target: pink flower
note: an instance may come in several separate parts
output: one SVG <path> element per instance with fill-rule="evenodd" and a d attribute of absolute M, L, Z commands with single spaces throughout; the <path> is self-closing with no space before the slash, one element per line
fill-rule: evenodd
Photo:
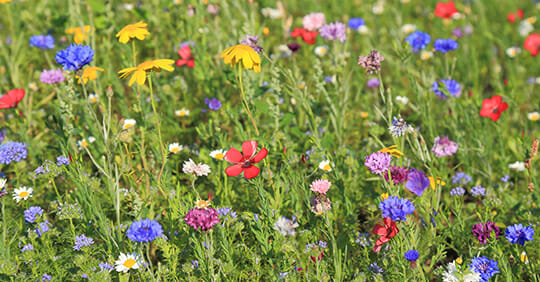
<path fill-rule="evenodd" d="M 326 180 L 322 179 L 321 180 L 317 180 L 313 181 L 310 187 L 310 189 L 314 192 L 321 194 L 326 194 L 326 193 L 329 189 L 332 183 Z"/>
<path fill-rule="evenodd" d="M 195 208 L 190 210 L 189 210 L 185 217 L 186 223 L 191 226 L 196 230 L 200 230 L 205 231 L 211 229 L 215 224 L 219 223 L 220 219 L 219 218 L 218 213 L 215 209 L 211 208 L 201 209 Z"/>
<path fill-rule="evenodd" d="M 312 13 L 305 16 L 304 15 L 303 22 L 303 27 L 308 30 L 311 31 L 317 30 L 325 24 L 325 17 L 323 13 Z"/>

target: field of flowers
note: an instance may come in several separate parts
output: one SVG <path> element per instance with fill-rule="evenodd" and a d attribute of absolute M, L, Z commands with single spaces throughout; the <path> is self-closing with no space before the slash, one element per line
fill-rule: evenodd
<path fill-rule="evenodd" d="M 540 281 L 540 246 L 537 229 L 540 223 L 538 157 L 540 122 L 540 66 L 537 55 L 540 51 L 540 4 L 530 0 L 512 1 L 465 0 L 442 2 L 431 0 L 356 0 L 330 1 L 286 0 L 153 0 L 136 2 L 88 0 L 0 0 L 0 234 L 0 281 Z"/>

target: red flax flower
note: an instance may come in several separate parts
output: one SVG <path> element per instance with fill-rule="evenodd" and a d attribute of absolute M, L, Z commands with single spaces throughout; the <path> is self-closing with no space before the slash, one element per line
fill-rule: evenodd
<path fill-rule="evenodd" d="M 8 91 L 6 94 L 1 97 L 0 98 L 0 109 L 7 109 L 16 107 L 21 100 L 22 100 L 25 95 L 25 90 L 23 89 L 15 89 Z"/>
<path fill-rule="evenodd" d="M 388 217 L 383 218 L 384 226 L 377 224 L 373 229 L 372 233 L 376 235 L 382 236 L 378 238 L 373 249 L 374 252 L 379 253 L 383 244 L 387 243 L 392 238 L 398 233 L 399 233 L 399 229 L 397 227 L 396 222 L 393 221 Z"/>
<path fill-rule="evenodd" d="M 456 13 L 458 13 L 458 11 L 455 7 L 455 3 L 453 1 L 449 1 L 445 3 L 443 2 L 438 2 L 437 4 L 434 12 L 436 16 L 442 18 L 446 18 L 446 19 L 450 18 Z"/>
<path fill-rule="evenodd" d="M 235 176 L 239 175 L 243 172 L 246 179 L 250 179 L 256 177 L 260 172 L 259 168 L 252 164 L 257 163 L 266 157 L 269 151 L 265 148 L 263 148 L 256 154 L 257 146 L 257 141 L 245 141 L 242 145 L 242 149 L 243 155 L 236 148 L 231 148 L 226 154 L 224 158 L 227 162 L 234 163 L 234 165 L 227 167 L 225 171 L 228 176 Z"/>
<path fill-rule="evenodd" d="M 191 47 L 189 46 L 184 46 L 178 50 L 178 54 L 180 55 L 181 59 L 178 59 L 176 62 L 176 66 L 181 66 L 185 65 L 189 68 L 193 68 L 195 65 L 194 59 L 191 52 Z"/>
<path fill-rule="evenodd" d="M 517 22 L 516 21 L 517 18 L 522 19 L 524 18 L 524 11 L 522 9 L 518 9 L 515 13 L 508 13 L 507 18 L 507 20 L 511 23 Z"/>
<path fill-rule="evenodd" d="M 528 36 L 524 42 L 524 48 L 530 52 L 531 54 L 531 56 L 536 56 L 540 51 L 540 35 L 537 33 L 533 33 Z"/>
<path fill-rule="evenodd" d="M 506 102 L 502 102 L 502 97 L 498 95 L 496 95 L 491 98 L 487 98 L 483 100 L 482 104 L 482 108 L 480 111 L 480 115 L 483 117 L 488 117 L 492 119 L 493 121 L 497 121 L 499 118 L 502 112 L 503 112 L 508 108 L 508 104 Z"/>
<path fill-rule="evenodd" d="M 295 28 L 291 33 L 290 35 L 294 38 L 300 37 L 301 36 L 304 42 L 308 44 L 315 44 L 317 35 L 318 35 L 318 31 L 308 31 L 302 28 Z"/>

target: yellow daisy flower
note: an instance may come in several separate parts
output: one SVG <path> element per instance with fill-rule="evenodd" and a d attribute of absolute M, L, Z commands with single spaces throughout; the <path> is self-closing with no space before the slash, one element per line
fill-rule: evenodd
<path fill-rule="evenodd" d="M 83 42 L 87 37 L 92 29 L 90 26 L 86 25 L 85 25 L 82 30 L 81 27 L 68 28 L 65 32 L 68 34 L 75 34 L 74 38 L 74 42 L 77 44 L 79 44 Z"/>
<path fill-rule="evenodd" d="M 433 176 L 429 176 L 428 178 L 430 181 L 430 185 L 433 190 L 437 189 L 436 188 L 436 184 L 440 184 L 441 186 L 445 186 L 446 184 L 445 182 L 441 180 L 441 177 L 437 177 L 437 181 Z"/>
<path fill-rule="evenodd" d="M 392 146 L 381 149 L 379 152 L 386 153 L 391 155 L 397 158 L 399 158 L 404 155 L 400 150 L 396 149 L 397 145 L 392 145 Z"/>
<path fill-rule="evenodd" d="M 83 83 L 86 84 L 89 80 L 91 81 L 95 81 L 93 80 L 97 79 L 97 71 L 104 71 L 104 69 L 97 67 L 87 67 L 83 70 L 82 79 Z M 81 82 L 81 77 L 77 76 L 75 77 L 77 77 L 79 85 Z"/>
<path fill-rule="evenodd" d="M 389 196 L 389 194 L 388 193 L 385 193 L 381 194 L 381 196 L 383 199 L 387 199 Z"/>
<path fill-rule="evenodd" d="M 261 72 L 261 59 L 259 55 L 249 46 L 240 44 L 228 48 L 221 53 L 220 57 L 223 57 L 225 64 L 231 64 L 231 66 L 235 66 L 238 62 L 243 67 L 249 70 L 253 70 L 256 72 Z"/>
<path fill-rule="evenodd" d="M 143 85 L 146 80 L 146 72 L 152 71 L 159 72 L 161 71 L 161 69 L 168 71 L 173 71 L 174 67 L 170 65 L 174 64 L 174 61 L 169 59 L 157 59 L 159 60 L 146 61 L 140 64 L 136 67 L 126 68 L 119 71 L 118 73 L 121 74 L 120 78 L 125 78 L 130 75 L 133 74 L 129 82 L 130 87 L 136 80 L 139 85 Z"/>
<path fill-rule="evenodd" d="M 135 24 L 131 24 L 127 25 L 119 31 L 116 35 L 116 37 L 119 37 L 119 42 L 125 44 L 129 42 L 131 38 L 136 38 L 139 40 L 143 40 L 147 37 L 145 36 L 150 35 L 150 34 L 146 28 L 147 24 L 143 21 L 139 21 L 139 22 Z"/>
<path fill-rule="evenodd" d="M 13 0 L 0 0 L 0 3 L 3 4 L 11 2 Z"/>
<path fill-rule="evenodd" d="M 197 200 L 195 204 L 195 206 L 199 209 L 205 209 L 211 205 L 211 202 L 210 201 L 202 200 Z"/>

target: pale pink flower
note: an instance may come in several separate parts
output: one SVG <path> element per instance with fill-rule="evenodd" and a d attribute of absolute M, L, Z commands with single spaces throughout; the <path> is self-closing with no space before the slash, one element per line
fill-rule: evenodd
<path fill-rule="evenodd" d="M 325 17 L 323 13 L 312 13 L 305 16 L 304 15 L 303 22 L 303 27 L 308 30 L 311 31 L 317 30 L 325 24 Z"/>
<path fill-rule="evenodd" d="M 201 163 L 196 164 L 192 159 L 189 159 L 189 161 L 185 161 L 183 167 L 183 172 L 187 174 L 194 174 L 197 176 L 207 176 L 211 171 L 210 167 L 208 165 Z"/>
<path fill-rule="evenodd" d="M 332 183 L 326 180 L 322 179 L 321 180 L 317 180 L 313 181 L 310 187 L 311 190 L 317 193 L 322 194 L 326 194 L 326 193 L 329 189 Z"/>

